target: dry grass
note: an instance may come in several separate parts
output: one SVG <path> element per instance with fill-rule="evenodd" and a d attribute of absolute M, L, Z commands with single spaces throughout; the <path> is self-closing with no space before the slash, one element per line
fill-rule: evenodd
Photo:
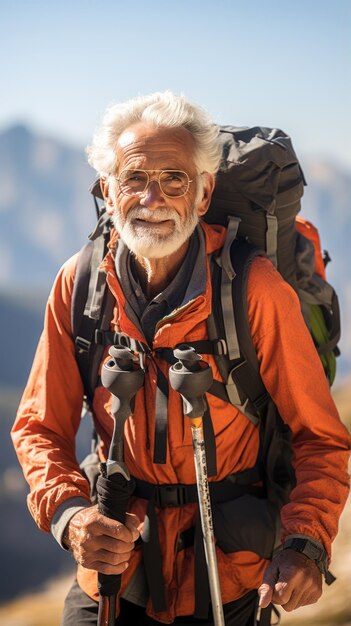
<path fill-rule="evenodd" d="M 63 607 L 64 599 L 73 580 L 66 578 L 52 581 L 44 588 L 35 593 L 24 596 L 0 607 L 0 624 L 5 626 L 59 626 Z"/>

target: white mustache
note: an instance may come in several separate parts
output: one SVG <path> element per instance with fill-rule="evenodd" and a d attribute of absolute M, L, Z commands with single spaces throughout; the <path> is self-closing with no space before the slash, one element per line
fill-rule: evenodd
<path fill-rule="evenodd" d="M 177 223 L 180 221 L 179 215 L 175 210 L 171 208 L 165 207 L 161 209 L 157 209 L 151 210 L 145 207 L 140 207 L 136 206 L 129 210 L 126 216 L 126 222 L 130 222 L 135 219 L 139 219 L 146 220 L 150 222 L 160 222 L 168 220 L 172 220 Z"/>

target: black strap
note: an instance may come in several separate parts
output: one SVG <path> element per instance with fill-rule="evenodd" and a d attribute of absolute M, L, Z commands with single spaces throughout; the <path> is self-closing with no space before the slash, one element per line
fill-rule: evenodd
<path fill-rule="evenodd" d="M 168 380 L 157 366 L 157 380 L 155 414 L 155 437 L 153 462 L 156 464 L 165 464 L 167 456 L 167 441 L 168 419 L 168 401 L 169 389 Z"/>
<path fill-rule="evenodd" d="M 134 340 L 124 333 L 115 332 L 98 329 L 95 332 L 95 342 L 104 346 L 119 344 L 124 345 L 137 352 L 144 354 L 149 354 L 150 350 L 146 344 L 138 340 Z M 208 355 L 221 355 L 226 354 L 227 350 L 225 340 L 218 338 L 211 340 L 193 341 L 190 345 L 194 348 L 197 353 Z M 154 350 L 155 354 L 172 365 L 176 362 L 173 352 L 178 346 L 177 344 L 174 348 L 158 348 Z M 178 345 L 183 345 L 184 343 Z"/>
<path fill-rule="evenodd" d="M 76 358 L 84 388 L 84 392 L 90 404 L 91 404 L 97 382 L 99 364 L 102 353 L 101 347 L 96 345 L 94 334 L 98 326 L 104 329 L 108 329 L 112 318 L 113 300 L 107 289 L 103 288 L 101 311 L 93 317 L 86 314 L 86 307 L 89 296 L 91 277 L 96 275 L 97 268 L 92 266 L 97 255 L 101 259 L 107 251 L 107 244 L 109 237 L 109 232 L 106 217 L 104 217 L 98 225 L 101 238 L 93 235 L 91 240 L 83 247 L 78 256 L 73 287 L 71 309 L 71 318 L 72 332 L 75 342 Z M 94 254 L 98 248 L 99 254 Z"/>
<path fill-rule="evenodd" d="M 96 322 L 93 320 L 84 316 L 85 305 L 88 295 L 90 272 L 90 266 L 93 249 L 93 242 L 90 241 L 83 247 L 78 256 L 73 287 L 71 309 L 71 320 L 72 332 L 75 342 L 76 358 L 83 383 L 85 393 L 91 400 L 91 391 L 88 384 L 90 368 L 90 354 L 91 342 L 93 338 Z"/>
<path fill-rule="evenodd" d="M 279 624 L 280 624 L 280 613 L 276 607 L 271 603 L 264 609 L 260 609 L 260 615 L 258 623 L 257 621 L 258 626 L 275 626 Z M 275 621 L 272 625 L 272 612 L 277 617 L 277 621 Z"/>
<path fill-rule="evenodd" d="M 150 483 L 134 477 L 135 485 L 134 496 L 148 500 L 153 502 L 155 506 L 160 508 L 177 507 L 198 502 L 197 487 L 196 483 L 188 484 L 158 484 Z M 264 488 L 256 485 L 261 482 L 263 477 L 263 469 L 259 464 L 251 468 L 229 476 L 222 481 L 209 481 L 209 488 L 212 502 L 221 502 L 228 501 L 249 493 L 258 497 L 263 497 L 264 493 Z"/>
<path fill-rule="evenodd" d="M 203 425 L 205 448 L 207 471 L 208 477 L 217 476 L 217 455 L 216 442 L 212 419 L 207 401 L 206 402 L 207 408 L 203 416 Z"/>
<path fill-rule="evenodd" d="M 75 273 L 71 307 L 71 319 L 72 333 L 75 338 L 78 335 L 88 293 L 90 273 L 90 266 L 93 249 L 93 242 L 89 241 L 79 252 Z"/>
<path fill-rule="evenodd" d="M 195 573 L 194 577 L 195 599 L 195 606 L 194 617 L 200 619 L 208 619 L 210 600 L 210 591 L 207 565 L 200 517 L 199 511 L 198 513 L 195 527 L 194 550 Z"/>
<path fill-rule="evenodd" d="M 333 291 L 331 307 L 332 313 L 332 326 L 330 329 L 330 337 L 333 342 L 334 348 L 340 339 L 341 332 L 340 311 L 338 297 L 335 291 Z"/>
<path fill-rule="evenodd" d="M 145 568 L 145 573 L 148 587 L 154 610 L 157 612 L 165 611 L 167 607 L 165 596 L 165 586 L 162 568 L 162 558 L 159 540 L 156 515 L 153 501 L 150 498 L 147 508 L 141 536 L 142 542 L 142 549 Z"/>

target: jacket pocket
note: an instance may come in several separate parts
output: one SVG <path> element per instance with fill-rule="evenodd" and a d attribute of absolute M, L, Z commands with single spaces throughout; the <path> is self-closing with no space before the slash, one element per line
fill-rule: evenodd
<path fill-rule="evenodd" d="M 214 531 L 218 547 L 225 553 L 241 551 L 251 551 L 266 559 L 271 558 L 276 544 L 276 538 L 279 537 L 280 523 L 279 513 L 276 507 L 266 499 L 253 496 L 248 494 L 229 501 L 213 503 L 213 513 Z"/>

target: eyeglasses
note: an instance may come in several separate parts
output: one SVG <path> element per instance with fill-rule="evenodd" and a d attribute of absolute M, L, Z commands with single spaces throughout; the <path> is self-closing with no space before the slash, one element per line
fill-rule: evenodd
<path fill-rule="evenodd" d="M 176 170 L 147 170 L 123 169 L 119 176 L 114 176 L 118 182 L 119 188 L 122 193 L 127 196 L 131 196 L 143 194 L 146 190 L 151 181 L 150 174 L 156 175 L 152 180 L 156 180 L 159 185 L 161 191 L 166 197 L 177 198 L 184 196 L 187 192 L 191 183 L 195 180 L 196 176 L 190 180 L 187 172 Z"/>

